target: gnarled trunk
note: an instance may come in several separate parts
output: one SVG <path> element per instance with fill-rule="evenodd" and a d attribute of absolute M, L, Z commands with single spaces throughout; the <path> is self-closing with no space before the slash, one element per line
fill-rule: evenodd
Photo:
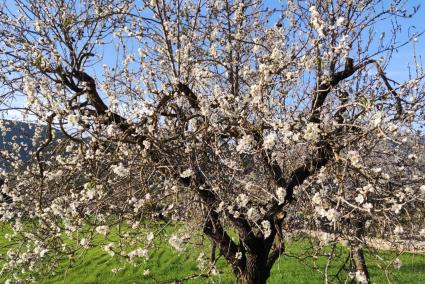
<path fill-rule="evenodd" d="M 267 258 L 259 256 L 247 255 L 247 257 L 243 270 L 239 271 L 237 275 L 237 284 L 266 284 L 267 279 L 270 275 L 270 267 L 267 267 Z"/>

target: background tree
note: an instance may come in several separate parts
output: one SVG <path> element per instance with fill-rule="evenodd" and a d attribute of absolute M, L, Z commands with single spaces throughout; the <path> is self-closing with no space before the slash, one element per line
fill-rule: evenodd
<path fill-rule="evenodd" d="M 14 0 L 0 5 L 0 34 L 3 39 L 0 54 L 2 101 L 7 105 L 9 100 L 20 96 L 25 98 L 24 112 L 32 119 L 46 124 L 46 141 L 33 152 L 33 164 L 7 174 L 3 191 L 12 197 L 13 203 L 3 207 L 2 221 L 14 222 L 15 234 L 11 237 L 28 245 L 11 250 L 3 270 L 11 272 L 16 280 L 36 275 L 34 271 L 48 269 L 41 260 L 55 261 L 64 255 L 72 256 L 81 248 L 89 247 L 94 234 L 108 234 L 111 224 L 124 224 L 132 232 L 119 233 L 120 239 L 131 240 L 130 244 L 144 244 L 129 251 L 113 243 L 105 245 L 105 251 L 117 252 L 131 260 L 148 255 L 148 249 L 162 224 L 148 221 L 153 214 L 198 225 L 217 247 L 234 271 L 239 283 L 265 283 L 275 262 L 284 251 L 284 235 L 282 225 L 288 210 L 294 210 L 298 192 L 308 184 L 335 176 L 341 180 L 337 191 L 342 199 L 355 186 L 365 183 L 368 170 L 362 168 L 362 156 L 370 153 L 376 145 L 393 136 L 387 133 L 414 133 L 415 137 L 422 135 L 424 100 L 421 68 L 406 82 L 401 84 L 389 79 L 385 73 L 385 66 L 399 44 L 395 37 L 401 28 L 396 19 L 410 16 L 402 1 L 359 0 L 353 1 L 288 1 L 277 7 L 269 7 L 262 1 L 156 1 L 77 0 L 59 1 Z M 397 166 L 397 159 L 371 159 L 367 166 L 389 170 L 390 179 L 407 176 L 405 170 Z M 374 38 L 374 25 L 391 17 L 395 27 L 388 37 Z M 341 222 L 339 204 L 329 203 L 326 213 L 334 223 Z M 417 194 L 422 179 L 402 180 Z M 54 144 L 53 126 L 60 128 L 64 136 Z M 169 241 L 177 247 L 184 241 L 177 235 Z M 389 201 L 381 204 L 386 211 L 395 204 Z M 139 228 L 141 223 L 156 228 L 151 231 Z M 43 155 L 54 147 L 58 156 Z M 236 241 L 228 234 L 235 229 L 239 237 Z M 64 241 L 63 233 L 76 242 Z M 348 176 L 342 171 L 347 167 L 351 170 Z M 382 181 L 383 188 L 391 183 Z M 362 202 L 358 207 L 367 210 Z"/>

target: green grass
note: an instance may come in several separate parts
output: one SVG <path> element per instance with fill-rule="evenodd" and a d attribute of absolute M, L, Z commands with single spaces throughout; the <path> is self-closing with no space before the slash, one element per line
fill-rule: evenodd
<path fill-rule="evenodd" d="M 41 278 L 37 283 L 73 283 L 78 284 L 103 283 L 169 283 L 175 280 L 199 273 L 196 259 L 202 250 L 200 246 L 191 246 L 182 252 L 177 252 L 170 247 L 167 242 L 167 235 L 150 251 L 149 260 L 139 259 L 133 266 L 118 256 L 111 257 L 98 248 L 92 248 L 82 253 L 71 267 L 67 262 L 62 262 L 56 274 Z M 286 254 L 279 259 L 274 266 L 268 283 L 323 283 L 323 278 L 318 270 L 323 271 L 327 258 L 319 256 L 314 260 L 310 257 L 302 261 L 298 257 L 312 253 L 310 244 L 305 240 L 297 240 L 291 242 L 286 249 Z M 400 258 L 403 264 L 400 270 L 393 269 L 390 278 L 393 283 L 425 283 L 425 255 L 417 254 L 402 254 Z M 198 278 L 187 281 L 187 283 L 235 283 L 235 279 L 224 259 L 220 258 L 217 264 L 220 274 L 212 279 Z M 373 283 L 387 283 L 383 265 L 388 265 L 389 262 L 384 262 L 371 253 L 367 253 L 368 265 Z M 337 257 L 329 266 L 330 275 L 335 274 L 345 259 L 347 250 L 341 246 L 337 246 L 336 251 Z M 385 252 L 379 251 L 379 257 L 385 260 L 394 259 L 397 255 L 393 252 Z M 0 238 L 0 244 L 6 242 L 3 237 L 5 231 L 3 228 Z M 144 277 L 143 273 L 149 267 L 150 275 Z M 331 251 L 329 247 L 320 253 L 327 253 Z M 5 253 L 5 248 L 0 246 L 0 253 Z M 207 256 L 210 250 L 206 248 L 204 252 Z M 0 282 L 5 281 L 4 277 L 0 277 Z M 111 271 L 118 268 L 118 272 L 114 273 Z"/>

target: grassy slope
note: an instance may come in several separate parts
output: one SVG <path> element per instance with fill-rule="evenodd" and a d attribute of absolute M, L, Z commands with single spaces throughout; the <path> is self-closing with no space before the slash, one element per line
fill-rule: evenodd
<path fill-rule="evenodd" d="M 179 253 L 169 247 L 166 241 L 161 241 L 152 252 L 148 261 L 141 260 L 134 265 L 129 264 L 118 257 L 111 257 L 99 249 L 95 248 L 89 250 L 82 255 L 72 267 L 63 262 L 56 275 L 40 279 L 40 283 L 73 283 L 78 284 L 103 283 L 169 283 L 174 280 L 198 273 L 196 259 L 201 251 L 193 247 L 183 252 Z M 273 268 L 269 283 L 323 283 L 320 273 L 312 269 L 313 264 L 312 260 L 302 263 L 290 256 L 283 256 Z M 400 270 L 391 275 L 391 280 L 396 283 L 425 283 L 425 255 L 403 254 L 400 258 L 403 264 Z M 371 277 L 374 283 L 386 283 L 386 276 L 375 257 L 367 254 Z M 220 283 L 234 283 L 235 280 L 222 257 L 217 265 L 221 273 L 213 280 Z M 290 244 L 287 248 L 288 255 L 299 255 L 309 249 L 307 242 L 298 241 Z M 346 256 L 341 256 L 330 266 L 331 272 L 335 273 Z M 188 283 L 213 283 L 212 280 L 199 278 L 188 281 Z M 320 269 L 324 267 L 327 259 L 319 257 L 316 262 Z M 390 252 L 379 252 L 380 257 L 389 259 L 395 255 Z M 145 268 L 149 268 L 151 272 L 149 276 L 142 276 Z M 0 233 L 0 244 L 4 242 L 3 233 Z M 116 274 L 111 271 L 115 268 L 121 268 Z M 6 252 L 0 246 L 0 253 Z M 345 252 L 343 248 L 339 252 Z"/>

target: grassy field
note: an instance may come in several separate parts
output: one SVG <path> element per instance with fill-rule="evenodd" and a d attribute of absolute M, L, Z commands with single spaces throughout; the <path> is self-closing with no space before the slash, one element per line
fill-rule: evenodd
<path fill-rule="evenodd" d="M 128 263 L 120 257 L 111 257 L 101 250 L 97 248 L 90 249 L 81 254 L 77 261 L 71 266 L 63 262 L 55 275 L 47 276 L 41 279 L 36 283 L 73 283 L 77 284 L 102 283 L 167 283 L 199 273 L 196 260 L 202 250 L 198 247 L 192 245 L 182 252 L 177 252 L 169 246 L 165 239 L 161 242 L 157 243 L 156 247 L 150 251 L 149 259 L 137 262 L 133 265 Z M 279 259 L 274 266 L 268 283 L 323 283 L 323 279 L 319 271 L 314 268 L 314 263 L 312 258 L 302 261 L 295 257 L 311 252 L 308 241 L 298 240 L 290 243 L 287 247 L 286 254 Z M 400 270 L 392 269 L 390 276 L 392 283 L 425 283 L 425 255 L 415 254 L 402 254 L 400 258 L 402 263 Z M 387 278 L 382 267 L 389 264 L 384 262 L 379 258 L 389 260 L 395 258 L 395 253 L 389 252 L 379 252 L 378 258 L 373 254 L 366 254 L 373 283 L 387 283 Z M 220 274 L 211 279 L 199 278 L 192 279 L 184 283 L 235 283 L 235 279 L 224 260 L 220 258 L 217 264 Z M 341 254 L 329 266 L 330 274 L 335 274 L 346 257 L 346 249 L 339 247 L 336 254 Z M 323 270 L 326 264 L 327 257 L 316 257 L 315 262 L 318 270 Z M 143 275 L 146 268 L 150 269 L 150 275 Z M 6 243 L 1 234 L 0 243 Z M 2 275 L 0 282 L 2 283 L 6 278 Z M 5 253 L 4 249 L 0 249 L 1 253 Z M 207 249 L 204 254 L 210 254 Z M 330 248 L 326 252 L 330 252 Z"/>

